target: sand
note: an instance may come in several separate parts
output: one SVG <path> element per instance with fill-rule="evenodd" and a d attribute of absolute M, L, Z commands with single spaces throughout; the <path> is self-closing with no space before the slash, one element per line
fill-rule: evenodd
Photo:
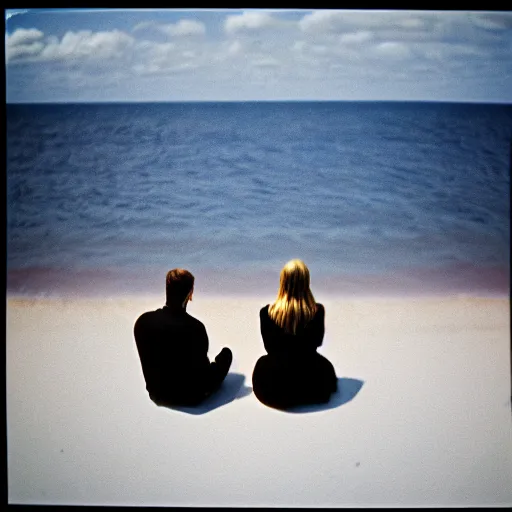
<path fill-rule="evenodd" d="M 510 316 L 508 299 L 460 297 L 430 298 L 384 298 L 316 297 L 326 306 L 326 335 L 320 352 L 332 361 L 340 378 L 341 391 L 328 406 L 292 412 L 277 411 L 260 404 L 251 391 L 251 369 L 264 351 L 259 332 L 258 310 L 273 297 L 216 297 L 197 294 L 187 310 L 205 323 L 210 339 L 210 358 L 226 344 L 235 352 L 231 374 L 220 393 L 198 410 L 175 410 L 156 406 L 148 398 L 133 337 L 133 324 L 139 313 L 162 306 L 162 297 L 85 299 L 7 299 L 7 350 L 8 502 L 15 504 L 278 507 L 512 506 L 512 417 L 510 399 Z"/>

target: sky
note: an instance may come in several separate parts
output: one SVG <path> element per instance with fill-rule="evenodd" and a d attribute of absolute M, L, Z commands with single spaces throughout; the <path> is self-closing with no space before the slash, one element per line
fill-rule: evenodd
<path fill-rule="evenodd" d="M 496 11 L 343 10 L 195 9 L 60 9 L 5 10 L 6 99 L 8 103 L 25 102 L 210 101 L 337 100 L 448 101 L 512 103 L 512 13 Z"/>

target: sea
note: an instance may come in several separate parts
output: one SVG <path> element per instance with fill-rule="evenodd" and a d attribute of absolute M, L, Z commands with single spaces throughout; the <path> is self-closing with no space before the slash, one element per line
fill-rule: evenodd
<path fill-rule="evenodd" d="M 10 104 L 6 105 L 7 294 L 18 296 L 75 296 L 164 295 L 166 271 L 176 267 L 189 269 L 196 277 L 195 294 L 268 296 L 277 292 L 281 267 L 292 258 L 302 259 L 310 269 L 312 290 L 317 298 L 327 295 L 444 295 L 508 296 L 510 288 L 510 178 L 512 135 L 512 105 L 429 102 L 247 102 Z"/>

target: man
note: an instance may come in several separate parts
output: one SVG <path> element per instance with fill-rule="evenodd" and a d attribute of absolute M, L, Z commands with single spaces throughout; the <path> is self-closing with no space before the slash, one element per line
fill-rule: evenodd
<path fill-rule="evenodd" d="M 194 285 L 194 276 L 186 270 L 177 268 L 169 271 L 166 277 L 166 303 L 164 307 L 141 315 L 137 320 L 134 327 L 134 335 L 148 392 L 152 400 L 158 405 L 197 405 L 219 387 L 229 371 L 232 360 L 232 351 L 224 347 L 211 364 L 207 355 L 209 342 L 205 327 L 202 322 L 191 316 L 186 311 L 187 303 L 192 300 Z"/>

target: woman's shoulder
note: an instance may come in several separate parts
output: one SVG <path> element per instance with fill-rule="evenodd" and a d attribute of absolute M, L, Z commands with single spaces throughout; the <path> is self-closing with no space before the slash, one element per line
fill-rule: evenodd
<path fill-rule="evenodd" d="M 271 304 L 268 304 L 264 306 L 260 309 L 260 316 L 268 316 L 268 312 L 270 305 Z"/>
<path fill-rule="evenodd" d="M 316 310 L 313 318 L 316 320 L 322 320 L 325 316 L 325 310 L 323 304 L 319 303 L 316 303 Z"/>

